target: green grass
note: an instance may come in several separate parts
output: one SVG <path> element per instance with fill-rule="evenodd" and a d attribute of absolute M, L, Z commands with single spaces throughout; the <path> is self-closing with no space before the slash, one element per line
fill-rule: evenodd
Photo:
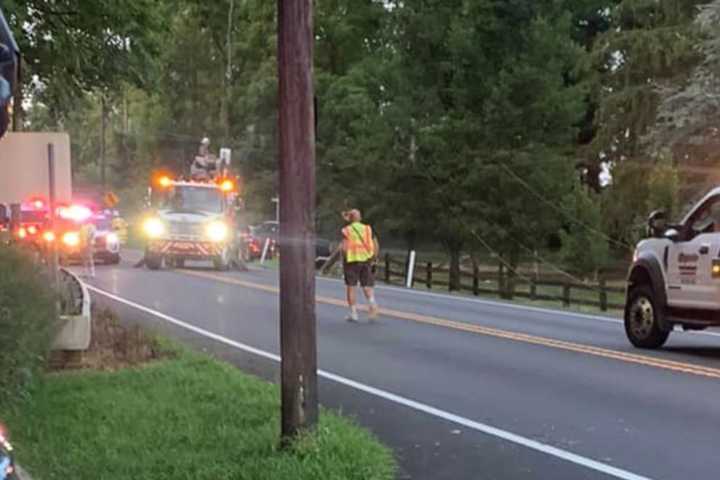
<path fill-rule="evenodd" d="M 395 467 L 391 453 L 369 434 L 348 420 L 323 411 L 318 430 L 284 449 L 279 447 L 279 388 L 246 375 L 229 365 L 183 350 L 175 358 L 113 373 L 86 372 L 50 374 L 26 402 L 9 409 L 3 407 L 3 420 L 9 426 L 20 462 L 36 477 L 45 480 L 72 478 L 94 480 L 186 479 L 190 480 L 259 479 L 393 479 Z"/>

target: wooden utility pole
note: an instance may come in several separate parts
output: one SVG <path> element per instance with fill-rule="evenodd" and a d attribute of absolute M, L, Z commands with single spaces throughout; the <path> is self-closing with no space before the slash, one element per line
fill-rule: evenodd
<path fill-rule="evenodd" d="M 282 402 L 282 440 L 288 440 L 303 430 L 312 428 L 317 424 L 318 412 L 314 258 L 315 254 L 315 153 L 313 91 L 313 0 L 278 0 L 279 141 L 280 231 L 280 319 Z"/>

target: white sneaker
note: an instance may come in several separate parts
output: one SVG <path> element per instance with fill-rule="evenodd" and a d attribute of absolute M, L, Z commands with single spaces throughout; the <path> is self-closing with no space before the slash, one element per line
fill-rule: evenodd
<path fill-rule="evenodd" d="M 359 318 L 357 313 L 355 312 L 348 314 L 345 319 L 347 322 L 356 323 L 359 321 Z"/>

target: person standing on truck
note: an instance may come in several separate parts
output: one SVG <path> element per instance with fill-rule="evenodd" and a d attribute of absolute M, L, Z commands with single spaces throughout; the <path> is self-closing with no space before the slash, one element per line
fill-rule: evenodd
<path fill-rule="evenodd" d="M 92 221 L 89 220 L 84 222 L 80 230 L 82 258 L 85 276 L 89 278 L 95 278 L 94 253 L 94 247 L 96 232 L 96 228 Z"/>
<path fill-rule="evenodd" d="M 358 322 L 357 300 L 356 287 L 359 282 L 369 305 L 369 317 L 371 321 L 377 318 L 379 310 L 374 294 L 374 264 L 379 252 L 379 244 L 370 226 L 362 223 L 362 217 L 359 209 L 353 209 L 343 213 L 343 217 L 348 224 L 342 230 L 342 242 L 340 248 L 342 249 L 344 273 L 348 306 L 350 310 L 346 320 L 352 322 Z"/>

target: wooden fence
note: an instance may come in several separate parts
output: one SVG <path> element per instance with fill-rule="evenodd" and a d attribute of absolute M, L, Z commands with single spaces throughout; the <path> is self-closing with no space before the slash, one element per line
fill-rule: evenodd
<path fill-rule="evenodd" d="M 496 295 L 503 299 L 524 298 L 531 300 L 557 301 L 568 307 L 573 304 L 596 307 L 602 311 L 624 309 L 625 288 L 610 285 L 601 277 L 597 283 L 581 283 L 576 281 L 551 279 L 531 275 L 523 276 L 512 276 L 502 273 L 502 268 L 495 272 L 481 271 L 477 266 L 470 272 L 461 268 L 458 288 L 453 289 L 449 280 L 450 272 L 448 268 L 442 268 L 429 262 L 416 262 L 413 286 L 422 285 L 430 290 L 440 288 L 470 292 L 475 295 L 485 294 Z M 406 284 L 407 268 L 406 261 L 393 258 L 390 254 L 386 254 L 383 262 L 378 265 L 378 278 L 382 278 L 388 284 Z"/>

